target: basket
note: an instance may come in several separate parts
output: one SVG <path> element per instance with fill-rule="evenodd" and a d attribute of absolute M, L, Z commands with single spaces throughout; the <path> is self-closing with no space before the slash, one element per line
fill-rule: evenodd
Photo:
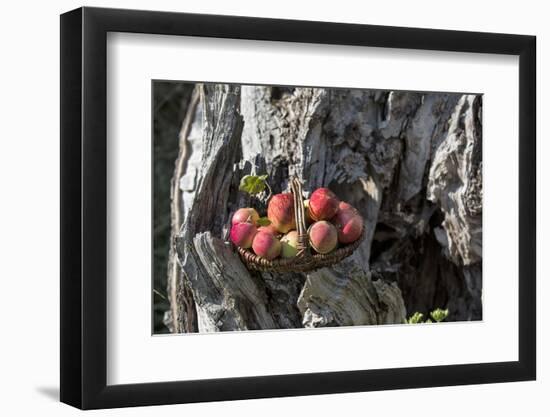
<path fill-rule="evenodd" d="M 241 247 L 237 247 L 238 252 L 243 262 L 251 270 L 271 272 L 306 272 L 311 271 L 336 264 L 353 253 L 361 243 L 365 236 L 365 227 L 359 239 L 354 242 L 338 248 L 327 254 L 322 254 L 312 253 L 306 227 L 304 203 L 302 193 L 302 186 L 300 182 L 297 178 L 293 178 L 291 182 L 291 191 L 293 195 L 295 218 L 298 235 L 298 252 L 296 256 L 292 258 L 282 258 L 271 260 L 258 256 L 250 250 Z"/>

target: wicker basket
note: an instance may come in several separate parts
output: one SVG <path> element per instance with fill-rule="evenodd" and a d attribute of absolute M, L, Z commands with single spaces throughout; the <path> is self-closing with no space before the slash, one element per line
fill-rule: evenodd
<path fill-rule="evenodd" d="M 285 272 L 306 272 L 333 265 L 339 262 L 353 253 L 361 243 L 365 235 L 365 228 L 359 239 L 352 243 L 338 248 L 327 254 L 319 254 L 312 252 L 306 228 L 305 213 L 301 182 L 294 177 L 291 182 L 291 190 L 293 194 L 296 224 L 298 235 L 298 252 L 296 256 L 292 258 L 280 258 L 273 260 L 268 260 L 253 253 L 250 249 L 236 247 L 242 260 L 249 269 L 260 271 Z"/>

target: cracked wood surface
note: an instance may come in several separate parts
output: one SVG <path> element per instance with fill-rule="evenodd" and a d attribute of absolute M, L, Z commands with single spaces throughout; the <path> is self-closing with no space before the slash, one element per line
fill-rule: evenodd
<path fill-rule="evenodd" d="M 190 137 L 189 163 L 180 180 L 184 221 L 175 242 L 183 279 L 193 294 L 200 332 L 401 323 L 415 311 L 426 312 L 437 307 L 450 308 L 450 320 L 481 319 L 481 97 L 454 94 L 393 92 L 362 90 L 222 85 L 201 85 L 201 99 Z M 342 199 L 357 207 L 364 217 L 367 236 L 355 253 L 335 266 L 308 273 L 262 273 L 248 271 L 227 240 L 231 215 L 238 207 L 251 206 L 264 213 L 267 194 L 253 199 L 238 191 L 239 178 L 248 173 L 267 174 L 274 193 L 289 191 L 289 178 L 296 176 L 302 181 L 306 195 L 319 186 L 328 186 Z M 186 322 L 185 309 L 179 308 L 174 321 Z"/>

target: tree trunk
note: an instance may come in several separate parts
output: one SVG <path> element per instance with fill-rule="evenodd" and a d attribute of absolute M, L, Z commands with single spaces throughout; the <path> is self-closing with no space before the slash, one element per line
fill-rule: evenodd
<path fill-rule="evenodd" d="M 199 106 L 188 138 L 185 174 L 177 175 L 182 204 L 182 226 L 175 240 L 177 255 L 182 274 L 178 282 L 169 282 L 171 331 L 190 331 L 188 315 L 196 312 L 199 332 L 217 331 L 401 323 L 416 310 L 425 313 L 437 307 L 450 309 L 450 320 L 481 319 L 481 100 L 476 96 L 450 94 L 387 92 L 362 90 L 221 85 L 199 85 L 201 93 Z M 308 273 L 264 273 L 248 271 L 227 240 L 231 215 L 237 208 L 251 206 L 264 213 L 267 194 L 253 199 L 238 190 L 240 177 L 249 174 L 266 174 L 274 193 L 289 191 L 289 179 L 295 175 L 303 182 L 306 193 L 325 185 L 341 198 L 359 209 L 365 220 L 366 237 L 355 253 L 335 266 Z M 189 300 L 191 294 L 195 309 L 182 308 L 182 300 Z"/>

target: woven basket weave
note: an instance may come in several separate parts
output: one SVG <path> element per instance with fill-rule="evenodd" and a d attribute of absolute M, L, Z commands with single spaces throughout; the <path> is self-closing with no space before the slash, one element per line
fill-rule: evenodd
<path fill-rule="evenodd" d="M 242 260 L 249 269 L 260 271 L 285 272 L 306 272 L 333 265 L 339 262 L 353 253 L 361 243 L 365 235 L 365 228 L 359 239 L 352 243 L 338 248 L 327 254 L 318 254 L 312 251 L 307 233 L 305 217 L 305 211 L 302 193 L 302 187 L 300 181 L 293 177 L 291 183 L 291 189 L 293 196 L 295 217 L 298 236 L 297 255 L 292 258 L 280 258 L 273 260 L 268 260 L 255 254 L 249 249 L 237 247 L 238 252 Z"/>

